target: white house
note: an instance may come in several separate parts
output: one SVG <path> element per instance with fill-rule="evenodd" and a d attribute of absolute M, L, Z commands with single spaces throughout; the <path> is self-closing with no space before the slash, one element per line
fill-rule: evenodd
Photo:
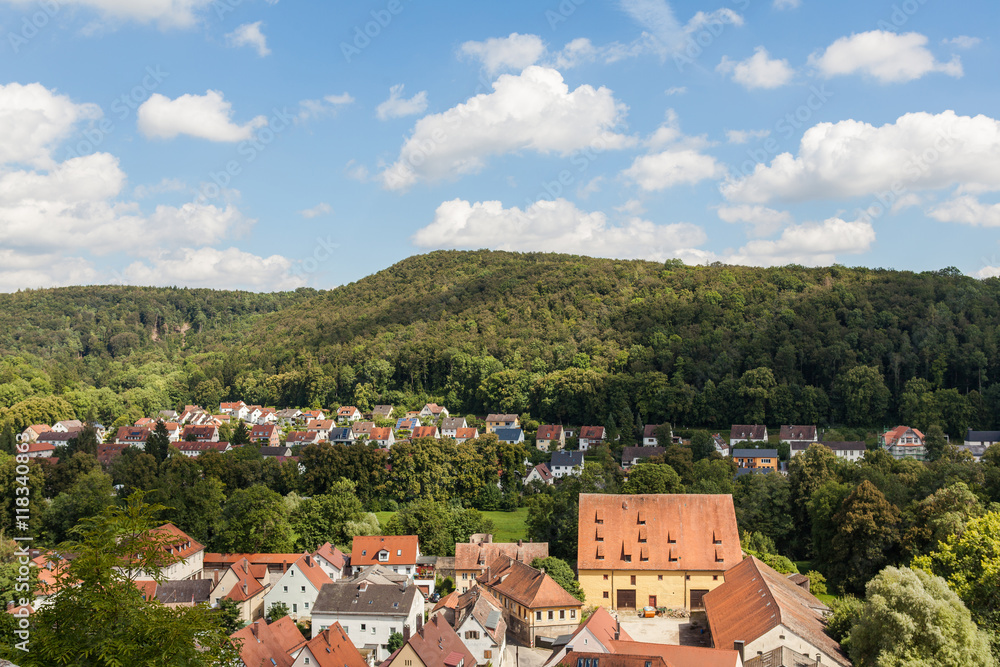
<path fill-rule="evenodd" d="M 327 542 L 316 550 L 313 555 L 317 563 L 327 575 L 332 582 L 339 581 L 345 574 L 347 557 L 334 546 Z"/>
<path fill-rule="evenodd" d="M 457 417 L 455 418 L 447 417 L 442 420 L 440 427 L 441 437 L 447 437 L 456 438 L 458 429 L 463 429 L 468 428 L 467 420 L 463 417 Z"/>
<path fill-rule="evenodd" d="M 477 585 L 459 597 L 454 613 L 453 627 L 463 643 L 476 659 L 479 665 L 491 663 L 496 667 L 504 667 L 506 640 L 506 624 L 503 618 L 503 606 L 484 588 Z"/>
<path fill-rule="evenodd" d="M 559 478 L 569 475 L 579 476 L 582 472 L 584 463 L 584 456 L 582 451 L 558 451 L 553 453 L 551 461 L 549 465 L 551 472 L 554 477 Z"/>
<path fill-rule="evenodd" d="M 855 462 L 862 460 L 867 450 L 866 442 L 860 441 L 833 441 L 817 443 L 806 441 L 793 441 L 791 444 L 791 454 L 793 457 L 805 452 L 809 446 L 816 444 L 825 446 L 834 452 L 837 457 L 848 461 Z"/>
<path fill-rule="evenodd" d="M 553 475 L 548 466 L 544 463 L 542 463 L 532 468 L 524 480 L 525 485 L 537 480 L 549 485 L 553 484 Z"/>
<path fill-rule="evenodd" d="M 744 442 L 757 443 L 764 443 L 768 441 L 768 435 L 766 426 L 762 425 L 732 425 L 729 441 L 729 445 L 731 449 Z"/>
<path fill-rule="evenodd" d="M 205 547 L 171 523 L 167 523 L 151 530 L 150 533 L 157 538 L 165 538 L 172 544 L 164 549 L 171 557 L 172 563 L 162 568 L 161 573 L 164 579 L 171 581 L 198 579 L 202 577 Z M 152 579 L 150 575 L 139 569 L 135 579 Z"/>
<path fill-rule="evenodd" d="M 392 581 L 376 572 L 369 572 L 359 577 L 327 584 L 323 586 L 312 610 L 312 633 L 314 637 L 327 628 L 339 623 L 356 648 L 372 648 L 377 664 L 389 656 L 388 642 L 392 633 L 402 633 L 405 626 L 415 630 L 419 619 L 423 619 L 424 599 L 415 585 Z"/>
<path fill-rule="evenodd" d="M 432 403 L 427 403 L 422 409 L 419 414 L 419 416 L 427 418 L 428 417 L 436 419 L 440 417 L 449 417 L 449 412 L 445 407 Z"/>
<path fill-rule="evenodd" d="M 298 650 L 290 667 L 368 667 L 368 664 L 339 624 L 334 624 L 313 637 Z M 269 664 L 281 664 L 273 662 Z"/>
<path fill-rule="evenodd" d="M 312 555 L 305 554 L 291 565 L 265 595 L 265 610 L 269 610 L 273 604 L 283 603 L 287 606 L 289 615 L 295 620 L 306 619 L 310 617 L 314 603 L 323 585 L 333 582 Z"/>

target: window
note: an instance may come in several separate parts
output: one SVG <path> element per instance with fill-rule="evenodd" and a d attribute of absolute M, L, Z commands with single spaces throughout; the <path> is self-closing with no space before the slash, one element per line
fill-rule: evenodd
<path fill-rule="evenodd" d="M 663 575 L 661 574 L 662 575 L 658 575 L 658 580 L 661 581 L 663 580 Z"/>
<path fill-rule="evenodd" d="M 283 592 L 286 593 L 288 592 L 288 586 L 283 586 Z"/>
<path fill-rule="evenodd" d="M 345 634 L 349 634 L 349 626 L 345 626 L 347 625 L 343 626 L 342 626 L 344 630 Z"/>
<path fill-rule="evenodd" d="M 623 555 L 623 561 L 626 562 L 631 562 L 631 555 L 627 554 L 625 555 Z"/>
<path fill-rule="evenodd" d="M 609 576 L 608 574 L 604 574 L 602 579 L 606 581 L 609 580 Z"/>
<path fill-rule="evenodd" d="M 541 621 L 542 619 L 542 613 L 541 611 L 537 611 L 536 614 L 536 621 Z"/>
<path fill-rule="evenodd" d="M 293 606 L 292 610 L 293 612 L 297 612 L 297 604 L 295 603 L 293 603 L 292 608 Z"/>
<path fill-rule="evenodd" d="M 402 553 L 401 549 L 397 549 L 397 556 L 401 556 L 402 554 Z"/>
<path fill-rule="evenodd" d="M 366 624 L 361 624 L 361 626 L 360 627 L 362 632 L 366 631 Z"/>
<path fill-rule="evenodd" d="M 304 605 L 304 609 L 309 609 L 309 602 L 305 602 Z"/>
<path fill-rule="evenodd" d="M 690 574 L 686 574 L 688 575 L 685 575 L 685 579 L 688 580 L 690 580 Z"/>
<path fill-rule="evenodd" d="M 554 612 L 551 610 L 550 609 L 547 613 L 548 620 L 553 620 L 554 616 Z"/>
<path fill-rule="evenodd" d="M 371 630 L 371 634 L 376 634 L 376 628 L 374 625 Z"/>
<path fill-rule="evenodd" d="M 462 580 L 467 580 L 468 578 L 468 573 L 463 572 L 462 575 Z"/>
<path fill-rule="evenodd" d="M 603 598 L 605 599 L 609 599 L 609 593 L 608 591 L 604 591 L 603 594 Z"/>
<path fill-rule="evenodd" d="M 300 592 L 305 593 L 306 589 L 305 586 L 301 586 L 300 589 L 301 589 Z"/>
<path fill-rule="evenodd" d="M 389 629 L 389 633 L 390 635 L 395 633 L 396 632 L 396 628 L 394 627 L 390 627 Z"/>
<path fill-rule="evenodd" d="M 560 620 L 565 619 L 565 610 L 560 610 L 559 615 Z"/>
<path fill-rule="evenodd" d="M 573 619 L 577 618 L 576 617 L 576 610 L 571 610 L 570 614 L 570 618 Z"/>
<path fill-rule="evenodd" d="M 492 655 L 492 651 L 490 650 L 485 650 L 484 653 L 484 659 L 488 659 L 487 660 L 491 659 Z"/>
<path fill-rule="evenodd" d="M 636 575 L 630 575 L 630 584 L 634 586 L 635 584 L 636 586 Z"/>
<path fill-rule="evenodd" d="M 304 664 L 307 665 L 311 664 L 310 659 L 309 657 L 305 657 L 304 660 Z"/>
<path fill-rule="evenodd" d="M 718 580 L 718 575 L 713 575 L 713 580 L 716 581 Z"/>

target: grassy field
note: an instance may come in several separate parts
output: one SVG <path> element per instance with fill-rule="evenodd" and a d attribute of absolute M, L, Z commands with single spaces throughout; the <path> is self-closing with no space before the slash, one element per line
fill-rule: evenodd
<path fill-rule="evenodd" d="M 482 513 L 493 521 L 495 525 L 494 536 L 494 542 L 513 542 L 519 539 L 527 539 L 527 533 L 525 522 L 527 515 L 527 508 L 520 508 L 513 512 L 491 511 Z M 380 524 L 384 527 L 395 513 L 391 511 L 375 512 Z"/>

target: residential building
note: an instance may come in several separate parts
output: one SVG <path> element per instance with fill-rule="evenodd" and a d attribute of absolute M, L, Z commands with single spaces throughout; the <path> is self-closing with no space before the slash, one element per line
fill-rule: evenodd
<path fill-rule="evenodd" d="M 319 431 L 290 431 L 286 437 L 286 445 L 302 445 L 317 444 L 322 441 Z"/>
<path fill-rule="evenodd" d="M 617 664 L 624 666 L 632 663 L 638 667 L 652 662 L 655 666 L 657 658 L 667 667 L 743 667 L 742 657 L 738 651 L 733 649 L 714 648 L 621 640 L 611 641 L 611 655 L 601 660 L 602 667 L 612 667 Z M 644 661 L 640 663 L 636 659 Z"/>
<path fill-rule="evenodd" d="M 67 446 L 69 442 L 78 436 L 79 431 L 50 431 L 40 434 L 34 444 L 39 445 L 50 445 L 54 448 L 60 446 Z"/>
<path fill-rule="evenodd" d="M 167 523 L 149 531 L 150 536 L 155 539 L 163 541 L 163 549 L 168 555 L 170 563 L 161 569 L 162 578 L 169 581 L 189 580 L 202 578 L 204 558 L 204 546 L 194 540 L 184 532 L 171 523 Z M 135 579 L 153 579 L 140 569 L 135 571 Z"/>
<path fill-rule="evenodd" d="M 520 424 L 518 416 L 514 414 L 503 414 L 496 413 L 487 415 L 486 422 L 486 433 L 492 433 L 499 428 L 519 428 Z"/>
<path fill-rule="evenodd" d="M 417 559 L 420 555 L 419 546 L 419 538 L 413 534 L 409 536 L 354 536 L 351 555 L 351 566 L 353 571 L 375 564 L 380 565 L 397 574 L 405 575 L 412 579 L 416 574 Z"/>
<path fill-rule="evenodd" d="M 209 552 L 204 555 L 203 577 L 212 579 L 217 582 L 229 569 L 231 565 L 245 559 L 252 565 L 264 567 L 268 573 L 268 579 L 275 581 L 287 570 L 290 565 L 298 560 L 303 555 L 299 553 L 273 554 L 249 553 L 225 554 Z"/>
<path fill-rule="evenodd" d="M 346 574 L 348 560 L 346 555 L 330 543 L 326 542 L 313 553 L 316 562 L 333 582 L 339 581 Z"/>
<path fill-rule="evenodd" d="M 159 585 L 152 581 L 155 586 L 155 599 L 169 607 L 192 607 L 198 604 L 211 604 L 211 594 L 214 584 L 210 579 L 192 579 L 179 581 L 165 581 Z"/>
<path fill-rule="evenodd" d="M 265 595 L 264 603 L 266 612 L 273 604 L 283 603 L 287 606 L 288 614 L 296 621 L 310 618 L 311 610 L 323 585 L 333 582 L 315 558 L 309 554 L 304 554 L 293 563 L 273 585 Z"/>
<path fill-rule="evenodd" d="M 17 444 L 17 453 L 26 455 L 30 458 L 51 458 L 54 456 L 56 445 L 48 442 L 40 441 L 22 443 Z"/>
<path fill-rule="evenodd" d="M 458 429 L 462 429 L 469 428 L 465 417 L 447 417 L 442 420 L 440 426 L 441 436 L 455 438 L 457 434 Z"/>
<path fill-rule="evenodd" d="M 799 442 L 818 442 L 817 429 L 815 425 L 781 425 L 779 433 L 779 440 L 786 443 Z"/>
<path fill-rule="evenodd" d="M 769 469 L 777 471 L 779 459 L 778 453 L 776 449 L 732 449 L 732 458 L 740 468 L 758 468 Z"/>
<path fill-rule="evenodd" d="M 473 541 L 471 538 L 469 543 L 455 543 L 455 589 L 460 593 L 464 593 L 473 588 L 478 577 L 500 556 L 505 556 L 529 565 L 537 558 L 546 558 L 549 554 L 548 542 L 522 542 L 500 543 L 492 541 L 492 535 L 485 535 L 484 539 Z"/>
<path fill-rule="evenodd" d="M 820 443 L 833 451 L 837 457 L 848 461 L 855 462 L 861 461 L 864 457 L 867 451 L 867 446 L 865 442 L 861 441 L 829 441 Z"/>
<path fill-rule="evenodd" d="M 505 667 L 506 624 L 503 618 L 503 607 L 484 587 L 476 586 L 458 598 L 452 617 L 448 622 L 479 665 L 491 664 L 495 667 Z"/>
<path fill-rule="evenodd" d="M 339 623 L 355 647 L 373 655 L 376 661 L 380 662 L 388 656 L 388 643 L 390 635 L 396 632 L 404 632 L 404 628 L 417 628 L 418 618 L 422 621 L 424 600 L 416 586 L 390 580 L 378 574 L 366 572 L 357 577 L 323 585 L 312 611 L 312 633 L 314 637 L 327 628 Z"/>
<path fill-rule="evenodd" d="M 311 419 L 306 424 L 306 431 L 313 431 L 318 433 L 321 441 L 330 441 L 330 431 L 337 427 L 337 423 L 332 420 L 325 420 Z"/>
<path fill-rule="evenodd" d="M 913 458 L 919 461 L 924 460 L 926 453 L 924 442 L 924 434 L 916 429 L 905 426 L 899 426 L 888 431 L 880 436 L 880 442 L 890 455 L 897 459 Z"/>
<path fill-rule="evenodd" d="M 578 653 L 612 653 L 611 642 L 617 639 L 628 641 L 632 639 L 626 630 L 622 629 L 620 624 L 608 611 L 605 607 L 598 607 L 595 611 L 575 629 L 567 642 L 555 651 L 545 662 L 546 667 L 561 663 L 566 654 L 574 651 Z"/>
<path fill-rule="evenodd" d="M 278 421 L 277 417 L 276 410 L 272 408 L 262 408 L 259 416 L 256 420 L 256 424 L 260 425 L 267 424 L 273 424 L 277 425 Z"/>
<path fill-rule="evenodd" d="M 626 470 L 632 466 L 655 456 L 663 455 L 666 451 L 665 447 L 653 446 L 643 446 L 637 447 L 632 446 L 623 448 L 622 457 L 622 465 Z"/>
<path fill-rule="evenodd" d="M 548 574 L 502 554 L 496 558 L 478 580 L 503 607 L 503 617 L 511 634 L 521 642 L 533 648 L 538 637 L 554 638 L 572 632 L 579 623 L 583 604 L 554 581 Z"/>
<path fill-rule="evenodd" d="M 958 446 L 959 451 L 965 451 L 971 454 L 975 461 L 979 462 L 982 456 L 989 447 L 996 443 L 1000 443 L 1000 431 L 974 431 L 969 427 L 965 438 L 963 444 Z"/>
<path fill-rule="evenodd" d="M 744 442 L 757 443 L 762 443 L 767 442 L 768 438 L 767 430 L 766 426 L 760 425 L 732 425 L 729 441 L 730 448 L 734 448 L 737 445 Z"/>
<path fill-rule="evenodd" d="M 405 417 L 397 420 L 396 426 L 396 430 L 411 430 L 422 425 L 418 417 Z"/>
<path fill-rule="evenodd" d="M 732 496 L 707 494 L 580 494 L 579 500 L 578 557 L 578 579 L 589 603 L 619 609 L 634 609 L 646 606 L 694 609 L 702 609 L 702 599 L 706 593 L 723 583 L 725 569 L 740 561 L 742 556 Z"/>
<path fill-rule="evenodd" d="M 211 591 L 212 606 L 216 607 L 224 600 L 231 600 L 237 603 L 240 620 L 250 623 L 263 617 L 266 613 L 265 598 L 271 586 L 268 568 L 262 564 L 253 564 L 245 557 L 231 564 L 218 580 Z"/>
<path fill-rule="evenodd" d="M 341 406 L 337 412 L 337 422 L 352 422 L 360 420 L 362 416 L 359 410 L 354 406 Z"/>
<path fill-rule="evenodd" d="M 219 434 L 218 427 L 214 425 L 189 425 L 184 427 L 181 436 L 181 440 L 187 442 L 219 442 Z"/>
<path fill-rule="evenodd" d="M 717 433 L 712 435 L 713 443 L 717 452 L 724 457 L 729 456 L 730 448 L 728 441 L 719 434 Z"/>
<path fill-rule="evenodd" d="M 180 453 L 189 457 L 197 457 L 206 451 L 214 450 L 223 453 L 232 449 L 230 443 L 226 442 L 198 442 L 182 441 L 177 443 L 177 448 Z"/>
<path fill-rule="evenodd" d="M 30 425 L 21 433 L 20 433 L 17 439 L 20 442 L 35 442 L 40 434 L 53 430 L 47 425 Z"/>
<path fill-rule="evenodd" d="M 650 424 L 644 426 L 641 446 L 648 447 L 665 447 L 670 444 L 670 441 L 661 443 L 658 431 L 666 429 L 668 438 L 672 440 L 672 432 L 669 424 L 655 425 L 657 424 Z"/>
<path fill-rule="evenodd" d="M 660 656 L 646 655 L 618 655 L 612 654 L 598 658 L 593 658 L 591 654 L 574 650 L 564 655 L 560 663 L 553 663 L 565 667 L 593 667 L 599 664 L 602 667 L 675 667 L 668 664 Z"/>
<path fill-rule="evenodd" d="M 122 426 L 117 431 L 115 442 L 117 444 L 128 444 L 144 450 L 146 440 L 151 432 L 150 428 L 141 428 Z"/>
<path fill-rule="evenodd" d="M 64 433 L 82 430 L 84 424 L 79 420 L 65 420 L 56 422 L 52 427 L 52 431 Z"/>
<path fill-rule="evenodd" d="M 457 443 L 461 444 L 470 440 L 476 440 L 479 436 L 478 429 L 473 427 L 458 428 L 454 437 Z"/>
<path fill-rule="evenodd" d="M 302 412 L 298 409 L 284 409 L 276 412 L 275 415 L 278 424 L 283 427 L 296 424 L 301 422 Z"/>
<path fill-rule="evenodd" d="M 410 436 L 411 440 L 419 438 L 429 438 L 440 439 L 438 428 L 435 426 L 419 426 L 412 429 Z"/>
<path fill-rule="evenodd" d="M 100 464 L 107 469 L 121 454 L 130 445 L 126 444 L 99 444 L 97 447 L 97 457 Z"/>
<path fill-rule="evenodd" d="M 351 424 L 351 432 L 355 439 L 357 439 L 362 436 L 370 437 L 372 431 L 375 427 L 375 423 L 371 421 L 356 421 Z"/>
<path fill-rule="evenodd" d="M 578 438 L 579 447 L 580 451 L 586 451 L 592 447 L 599 445 L 604 441 L 605 434 L 605 430 L 603 426 L 582 426 Z"/>
<path fill-rule="evenodd" d="M 395 442 L 395 436 L 392 427 L 377 427 L 372 429 L 369 435 L 369 441 L 378 445 L 383 448 L 390 448 Z"/>
<path fill-rule="evenodd" d="M 766 653 L 761 652 L 757 655 L 747 659 L 744 663 L 744 667 L 824 667 L 822 663 L 818 662 L 813 658 L 802 654 L 785 647 L 780 647 Z"/>
<path fill-rule="evenodd" d="M 538 427 L 535 440 L 536 448 L 541 451 L 560 450 L 565 447 L 565 431 L 561 425 L 543 425 Z"/>
<path fill-rule="evenodd" d="M 291 667 L 369 667 L 369 664 L 347 635 L 344 628 L 335 622 L 307 642 L 299 652 Z"/>
<path fill-rule="evenodd" d="M 256 425 L 251 429 L 250 436 L 250 442 L 271 447 L 276 447 L 280 445 L 280 431 L 275 424 L 265 424 L 263 425 Z"/>
<path fill-rule="evenodd" d="M 286 616 L 269 624 L 262 620 L 256 621 L 229 636 L 235 646 L 239 646 L 242 667 L 292 667 L 295 658 L 306 644 L 306 640 L 291 619 Z"/>
<path fill-rule="evenodd" d="M 310 420 L 326 420 L 328 415 L 321 409 L 311 409 L 302 411 L 301 415 L 301 419 L 307 422 Z M 360 413 L 358 413 L 358 418 L 360 418 Z"/>
<path fill-rule="evenodd" d="M 242 401 L 230 402 L 224 402 L 220 404 L 219 412 L 236 418 L 240 420 L 246 420 L 249 412 L 247 404 Z"/>
<path fill-rule="evenodd" d="M 549 466 L 553 476 L 559 478 L 569 475 L 579 476 L 582 472 L 584 464 L 584 455 L 582 451 L 557 451 L 552 454 L 551 460 Z"/>
<path fill-rule="evenodd" d="M 421 417 L 437 419 L 443 417 L 449 417 L 449 412 L 445 407 L 437 405 L 436 403 L 427 403 L 422 409 L 419 414 Z"/>
<path fill-rule="evenodd" d="M 477 664 L 476 659 L 453 628 L 439 616 L 434 616 L 425 624 L 420 624 L 412 635 L 409 627 L 404 630 L 404 644 L 380 667 L 472 667 Z"/>
<path fill-rule="evenodd" d="M 825 617 L 831 610 L 814 596 L 756 558 L 751 556 L 728 569 L 725 574 L 726 582 L 706 595 L 704 601 L 714 645 L 721 648 L 743 645 L 745 655 L 753 656 L 770 652 L 777 648 L 788 648 L 808 656 L 817 656 L 817 663 L 847 667 L 851 665 L 838 643 L 825 633 Z"/>
<path fill-rule="evenodd" d="M 393 411 L 393 406 L 389 405 L 375 405 L 372 411 L 372 415 L 373 419 L 382 419 L 387 420 L 391 418 Z"/>
<path fill-rule="evenodd" d="M 524 480 L 525 485 L 537 480 L 549 485 L 553 484 L 554 480 L 554 477 L 547 464 L 542 463 L 531 469 L 531 470 L 526 476 Z"/>
<path fill-rule="evenodd" d="M 494 432 L 500 442 L 512 444 L 524 443 L 524 434 L 521 428 L 497 428 Z"/>
<path fill-rule="evenodd" d="M 284 458 L 292 456 L 292 448 L 286 444 L 287 445 L 269 446 L 263 446 L 258 449 L 262 457 L 269 458 L 278 458 L 283 460 Z"/>

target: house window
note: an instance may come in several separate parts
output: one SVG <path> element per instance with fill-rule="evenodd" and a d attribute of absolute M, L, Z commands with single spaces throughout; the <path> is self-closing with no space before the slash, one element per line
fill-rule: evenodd
<path fill-rule="evenodd" d="M 603 594 L 603 598 L 605 599 L 609 599 L 609 593 L 608 591 L 604 591 Z"/>
<path fill-rule="evenodd" d="M 490 650 L 484 650 L 484 659 L 488 659 L 487 660 L 491 659 L 492 655 L 492 651 Z"/>
<path fill-rule="evenodd" d="M 366 624 L 361 624 L 361 630 L 362 632 L 366 631 Z"/>
<path fill-rule="evenodd" d="M 663 580 L 663 575 L 661 574 L 662 575 L 658 575 L 658 580 L 661 581 Z"/>
<path fill-rule="evenodd" d="M 606 581 L 609 580 L 609 576 L 608 574 L 604 574 L 602 579 Z"/>
<path fill-rule="evenodd" d="M 307 665 L 311 664 L 310 659 L 309 657 L 305 657 L 304 660 L 304 664 Z"/>
<path fill-rule="evenodd" d="M 349 626 L 345 626 L 347 625 L 343 626 L 342 626 L 344 630 L 345 634 L 349 634 Z"/>
<path fill-rule="evenodd" d="M 536 621 L 541 621 L 542 619 L 542 613 L 541 611 L 537 611 L 536 614 Z"/>
<path fill-rule="evenodd" d="M 713 581 L 718 580 L 718 575 L 713 575 Z"/>
<path fill-rule="evenodd" d="M 632 585 L 636 585 L 636 575 L 630 575 L 630 584 Z"/>
<path fill-rule="evenodd" d="M 548 620 L 553 620 L 554 616 L 554 612 L 551 610 L 549 610 L 547 614 Z"/>
<path fill-rule="evenodd" d="M 575 619 L 576 617 L 576 612 L 575 610 L 571 610 L 571 614 L 570 617 L 571 619 Z"/>
<path fill-rule="evenodd" d="M 559 618 L 561 619 L 559 620 L 565 619 L 565 610 L 560 610 L 559 614 L 560 614 Z"/>
<path fill-rule="evenodd" d="M 468 578 L 468 573 L 463 572 L 462 575 L 462 580 L 467 580 Z"/>
<path fill-rule="evenodd" d="M 309 602 L 305 602 L 304 605 L 304 609 L 309 609 Z"/>
<path fill-rule="evenodd" d="M 286 593 L 288 592 L 288 586 L 283 586 L 283 592 Z"/>
<path fill-rule="evenodd" d="M 395 633 L 396 632 L 396 628 L 394 627 L 390 627 L 389 629 L 389 633 L 390 635 Z"/>
<path fill-rule="evenodd" d="M 631 555 L 623 555 L 623 558 L 624 562 L 631 562 Z"/>
<path fill-rule="evenodd" d="M 293 607 L 292 611 L 295 612 L 297 612 L 297 603 L 293 603 L 292 607 Z"/>
<path fill-rule="evenodd" d="M 402 554 L 402 553 L 401 549 L 397 549 L 397 556 L 401 556 Z"/>
<path fill-rule="evenodd" d="M 305 593 L 305 586 L 301 586 L 301 591 L 299 592 Z"/>

